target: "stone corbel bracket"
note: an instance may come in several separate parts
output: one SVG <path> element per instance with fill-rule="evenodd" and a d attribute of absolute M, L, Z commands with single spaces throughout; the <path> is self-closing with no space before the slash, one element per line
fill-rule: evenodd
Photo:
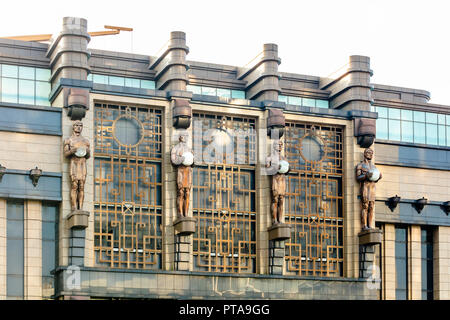
<path fill-rule="evenodd" d="M 89 108 L 89 89 L 83 88 L 63 88 L 64 102 L 64 107 L 68 109 L 67 115 L 73 120 L 82 120 L 85 116 L 86 112 Z"/>
<path fill-rule="evenodd" d="M 362 148 L 366 148 L 370 147 L 373 143 L 375 139 L 376 135 L 376 119 L 368 118 L 354 118 L 354 136 L 357 137 L 357 141 L 358 145 Z"/>
<path fill-rule="evenodd" d="M 285 127 L 285 117 L 282 109 L 268 109 L 267 128 L 267 135 L 275 139 L 279 139 L 280 138 L 284 135 Z"/>
<path fill-rule="evenodd" d="M 173 126 L 177 129 L 186 129 L 190 127 L 192 118 L 192 109 L 190 105 L 188 100 L 180 99 L 174 99 L 173 102 L 172 114 L 173 122 Z"/>

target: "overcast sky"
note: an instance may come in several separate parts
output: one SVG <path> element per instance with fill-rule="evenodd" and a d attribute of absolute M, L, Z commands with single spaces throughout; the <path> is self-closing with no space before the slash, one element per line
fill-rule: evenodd
<path fill-rule="evenodd" d="M 168 39 L 171 31 L 184 31 L 187 35 L 187 44 L 191 50 L 187 59 L 230 65 L 243 66 L 260 52 L 264 43 L 278 43 L 281 60 L 280 71 L 319 76 L 327 76 L 345 64 L 350 55 L 365 55 L 371 57 L 371 67 L 374 72 L 371 82 L 426 90 L 431 93 L 431 103 L 450 105 L 450 1 L 427 0 L 418 1 L 386 0 L 296 1 L 281 0 L 261 1 L 229 0 L 224 1 L 186 0 L 173 0 L 147 1 L 125 0 L 21 1 L 2 1 L 0 17 L 0 36 L 54 33 L 61 29 L 62 18 L 66 16 L 82 17 L 88 19 L 88 31 L 101 31 L 104 25 L 132 27 L 135 31 L 113 36 L 91 38 L 90 48 L 155 55 Z"/>

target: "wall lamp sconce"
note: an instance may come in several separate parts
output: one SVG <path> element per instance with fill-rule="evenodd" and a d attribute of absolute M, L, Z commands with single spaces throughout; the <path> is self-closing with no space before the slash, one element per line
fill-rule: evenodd
<path fill-rule="evenodd" d="M 402 198 L 397 195 L 396 195 L 393 197 L 388 198 L 387 204 L 389 208 L 391 211 L 392 212 L 394 211 L 401 199 Z"/>
<path fill-rule="evenodd" d="M 450 201 L 446 201 L 445 203 L 444 201 L 441 207 L 446 214 L 447 216 L 450 212 Z"/>
<path fill-rule="evenodd" d="M 42 176 L 42 170 L 40 169 L 36 166 L 36 168 L 35 169 L 31 169 L 29 174 L 30 178 L 32 181 L 34 187 L 36 187 L 38 183 L 39 178 Z"/>
<path fill-rule="evenodd" d="M 427 203 L 428 201 L 427 199 L 423 197 L 423 198 L 417 200 L 412 204 L 413 206 L 419 214 L 420 214 L 424 207 Z"/>
<path fill-rule="evenodd" d="M 6 172 L 6 167 L 5 167 L 0 164 L 0 181 L 1 183 L 2 179 Z"/>

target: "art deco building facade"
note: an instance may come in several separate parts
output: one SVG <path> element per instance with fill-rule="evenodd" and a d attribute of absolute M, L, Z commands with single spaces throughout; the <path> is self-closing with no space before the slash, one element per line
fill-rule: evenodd
<path fill-rule="evenodd" d="M 280 72 L 277 44 L 265 44 L 261 53 L 244 68 L 189 60 L 185 33 L 172 31 L 166 48 L 158 57 L 88 49 L 87 20 L 64 17 L 62 30 L 48 43 L 0 39 L 0 299 L 86 299 L 115 298 L 276 299 L 450 299 L 450 107 L 428 103 L 429 92 L 372 83 L 369 57 L 351 56 L 347 64 L 330 78 Z M 368 145 L 374 150 L 374 162 L 383 176 L 376 184 L 375 221 L 382 234 L 361 234 L 361 197 L 355 171 Z M 177 224 L 177 167 L 171 163 L 171 151 L 180 132 L 185 131 L 194 156 L 187 225 Z M 284 145 L 284 156 L 289 163 L 284 200 L 285 230 L 272 226 L 271 176 L 267 173 L 266 158 L 280 134 Z M 77 155 L 85 160 L 84 207 L 74 211 L 70 200 L 74 185 L 72 159 L 65 151 L 72 148 L 72 129 L 77 120 L 83 123 L 82 135 L 89 144 L 90 157 Z M 279 236 L 288 229 L 288 238 Z"/>

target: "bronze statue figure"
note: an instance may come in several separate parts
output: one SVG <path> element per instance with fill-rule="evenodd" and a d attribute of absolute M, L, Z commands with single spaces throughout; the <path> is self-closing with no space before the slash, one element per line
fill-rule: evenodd
<path fill-rule="evenodd" d="M 356 170 L 356 178 L 360 183 L 360 192 L 362 208 L 361 215 L 361 222 L 363 230 L 367 230 L 373 228 L 374 220 L 374 209 L 376 193 L 376 184 L 382 177 L 381 173 L 372 162 L 373 154 L 373 149 L 367 148 L 364 152 L 364 159 L 361 163 L 357 165 Z"/>
<path fill-rule="evenodd" d="M 266 167 L 273 169 L 269 173 L 272 173 L 272 202 L 271 206 L 272 222 L 273 225 L 284 223 L 284 199 L 286 191 L 286 179 L 285 175 L 289 169 L 289 164 L 286 159 L 281 153 L 283 149 L 283 143 L 280 139 L 279 141 L 273 143 L 273 150 L 271 155 L 267 158 L 266 163 Z"/>
<path fill-rule="evenodd" d="M 179 136 L 179 142 L 172 148 L 171 153 L 171 161 L 173 165 L 177 167 L 177 214 L 179 218 L 187 217 L 189 208 L 190 193 L 192 184 L 192 173 L 193 155 L 192 150 L 188 147 L 187 142 L 188 133 L 184 133 Z"/>
<path fill-rule="evenodd" d="M 80 121 L 75 121 L 72 130 L 72 136 L 69 138 L 64 140 L 64 156 L 70 159 L 70 166 L 71 190 L 71 211 L 82 210 L 84 198 L 84 189 L 87 171 L 86 163 L 86 159 L 89 159 L 90 155 L 90 145 L 88 140 L 80 135 L 84 124 Z"/>

